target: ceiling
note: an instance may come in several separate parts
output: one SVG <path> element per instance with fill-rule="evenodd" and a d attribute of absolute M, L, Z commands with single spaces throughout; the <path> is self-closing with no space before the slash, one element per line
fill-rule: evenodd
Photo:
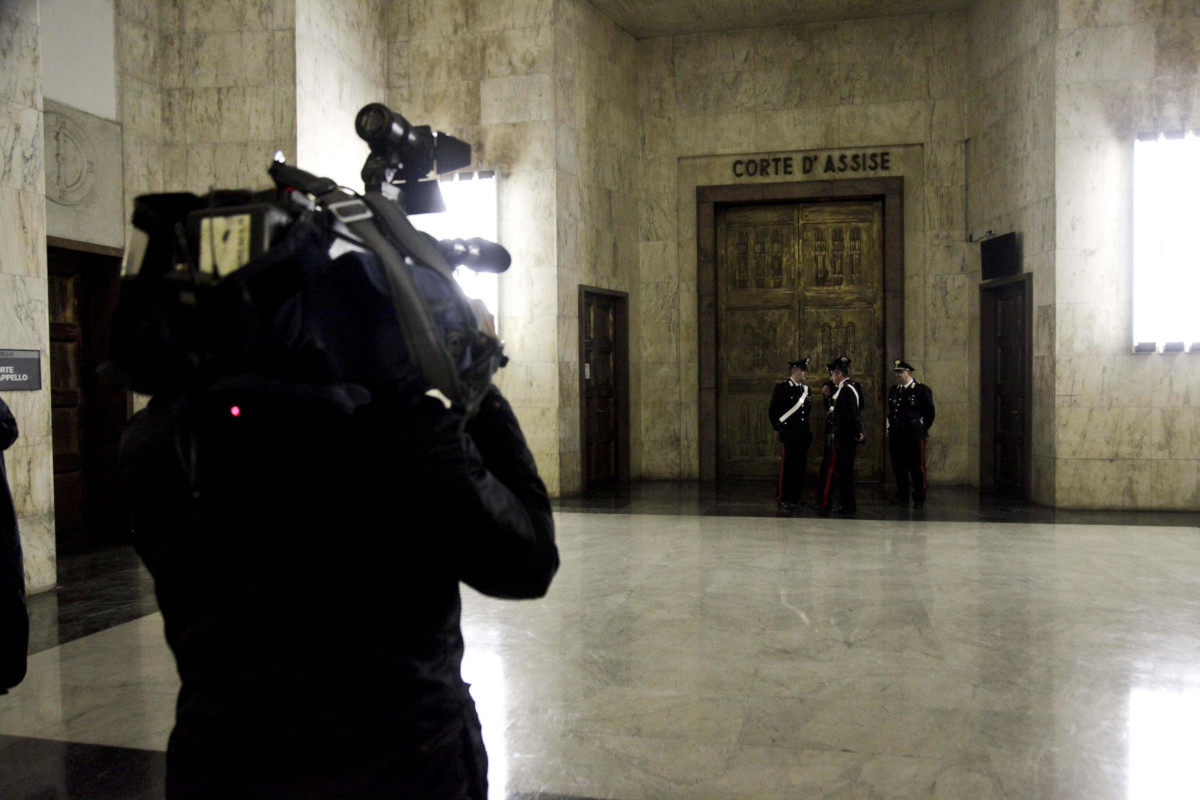
<path fill-rule="evenodd" d="M 812 23 L 934 13 L 961 10 L 969 6 L 970 0 L 588 0 L 592 6 L 627 32 L 640 39 L 685 34 L 708 33 Z"/>

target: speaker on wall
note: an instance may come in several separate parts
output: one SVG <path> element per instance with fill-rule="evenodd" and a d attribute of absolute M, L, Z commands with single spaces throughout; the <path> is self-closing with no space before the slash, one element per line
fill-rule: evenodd
<path fill-rule="evenodd" d="M 1010 232 L 981 241 L 981 257 L 982 279 L 986 280 L 1017 275 L 1021 273 L 1021 261 L 1016 232 Z"/>

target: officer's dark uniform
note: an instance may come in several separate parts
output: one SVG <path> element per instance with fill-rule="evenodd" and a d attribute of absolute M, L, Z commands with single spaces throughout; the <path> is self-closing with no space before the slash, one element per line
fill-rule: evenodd
<path fill-rule="evenodd" d="M 926 440 L 935 416 L 935 410 L 932 393 L 928 386 L 913 380 L 906 386 L 894 385 L 889 389 L 887 422 L 890 455 L 897 484 L 897 494 L 893 499 L 893 503 L 907 505 L 911 496 L 915 508 L 923 507 L 927 490 L 927 477 L 925 463 Z M 913 371 L 913 367 L 902 360 L 895 360 L 895 371 Z"/>
<path fill-rule="evenodd" d="M 777 487 L 777 502 L 782 510 L 790 511 L 802 498 L 808 451 L 812 441 L 809 419 L 811 407 L 811 391 L 807 385 L 789 379 L 776 384 L 769 408 L 769 418 L 773 428 L 777 431 L 782 450 L 781 463 Z M 807 371 L 808 358 L 788 363 L 789 370 L 798 369 Z"/>
<path fill-rule="evenodd" d="M 0 398 L 0 695 L 20 683 L 25 675 L 29 628 L 26 604 L 22 551 L 14 502 L 7 482 L 3 452 L 18 438 L 18 428 L 15 418 L 4 401 Z"/>
<path fill-rule="evenodd" d="M 847 377 L 839 387 L 834 387 L 826 401 L 828 410 L 825 432 L 825 447 L 817 490 L 817 504 L 819 513 L 824 516 L 830 513 L 835 485 L 837 490 L 839 503 L 836 509 L 837 513 L 854 513 L 856 509 L 854 489 L 854 461 L 862 432 L 861 417 L 863 394 L 861 386 Z M 851 359 L 841 355 L 826 365 L 830 371 L 837 369 L 848 375 Z"/>

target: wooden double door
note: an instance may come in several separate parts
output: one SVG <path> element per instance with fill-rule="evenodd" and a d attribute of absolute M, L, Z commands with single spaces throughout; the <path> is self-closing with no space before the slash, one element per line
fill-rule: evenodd
<path fill-rule="evenodd" d="M 814 445 L 808 468 L 814 474 L 819 463 L 825 415 L 820 397 L 820 386 L 828 377 L 827 362 L 843 354 L 852 359 L 851 378 L 863 385 L 866 444 L 860 449 L 855 471 L 858 480 L 881 481 L 884 468 L 883 419 L 889 369 L 885 366 L 883 200 L 851 200 L 718 207 L 716 215 L 718 477 L 723 480 L 773 478 L 779 470 L 779 446 L 766 412 L 774 385 L 787 377 L 787 361 L 810 357 L 809 384 L 814 393 L 813 420 Z"/>

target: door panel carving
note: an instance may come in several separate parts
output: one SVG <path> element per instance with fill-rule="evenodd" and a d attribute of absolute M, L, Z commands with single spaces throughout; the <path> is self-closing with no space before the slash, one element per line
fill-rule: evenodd
<path fill-rule="evenodd" d="M 731 374 L 739 377 L 774 378 L 779 373 L 778 356 L 792 352 L 796 344 L 796 332 L 797 326 L 794 311 L 790 308 L 750 308 L 746 309 L 729 309 L 726 318 L 726 329 L 729 352 L 736 355 L 736 361 L 730 362 Z"/>
<path fill-rule="evenodd" d="M 765 412 L 774 384 L 786 375 L 786 362 L 802 354 L 811 356 L 810 384 L 817 393 L 826 375 L 824 364 L 843 352 L 853 360 L 852 377 L 863 385 L 865 396 L 864 424 L 868 439 L 855 467 L 860 480 L 880 480 L 883 468 L 884 369 L 882 204 L 875 200 L 727 207 L 717 211 L 718 476 L 723 479 L 774 477 L 778 469 L 778 447 Z M 814 436 L 821 437 L 824 414 L 814 413 Z M 810 470 L 815 471 L 817 458 L 810 458 Z"/>

